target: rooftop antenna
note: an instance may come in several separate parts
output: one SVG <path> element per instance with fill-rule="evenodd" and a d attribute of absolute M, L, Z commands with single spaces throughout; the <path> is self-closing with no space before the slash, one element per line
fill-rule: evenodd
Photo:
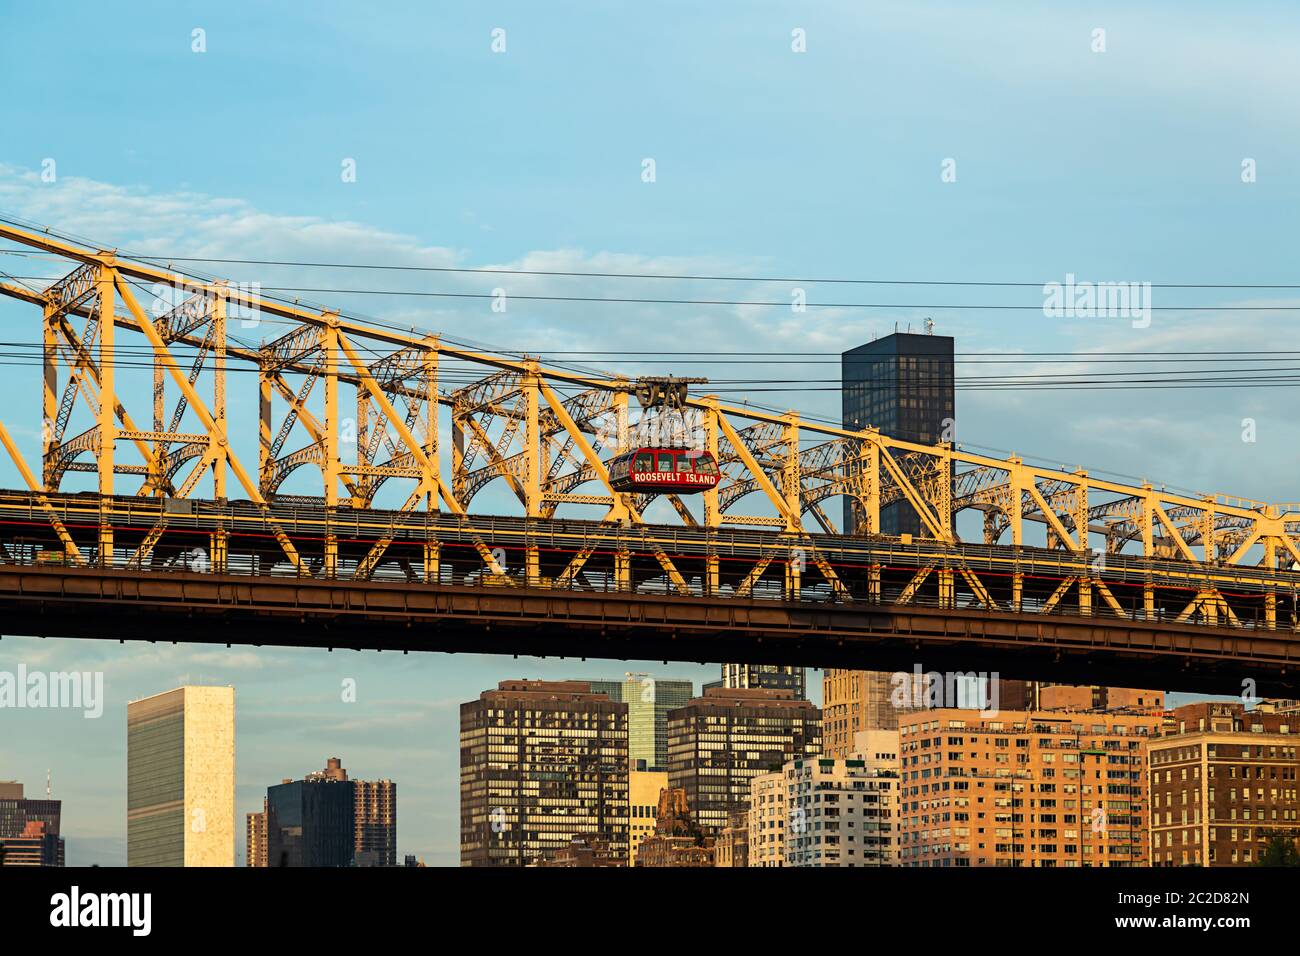
<path fill-rule="evenodd" d="M 52 794 L 51 783 L 51 770 L 47 767 L 47 799 L 50 799 Z"/>
<path fill-rule="evenodd" d="M 925 321 L 926 335 L 934 335 L 934 323 L 932 317 L 927 317 Z"/>

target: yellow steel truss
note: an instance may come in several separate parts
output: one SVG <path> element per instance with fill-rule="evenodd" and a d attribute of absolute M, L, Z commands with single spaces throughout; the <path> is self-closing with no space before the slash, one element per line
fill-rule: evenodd
<path fill-rule="evenodd" d="M 623 526 L 643 526 L 649 497 L 615 491 L 606 464 L 629 440 L 627 380 L 543 367 L 539 362 L 451 346 L 433 336 L 404 332 L 265 298 L 228 283 L 203 281 L 42 234 L 0 224 L 0 238 L 67 258 L 73 269 L 42 291 L 0 281 L 0 293 L 40 306 L 44 352 L 42 478 L 35 490 L 58 493 L 67 472 L 94 472 L 100 495 L 114 495 L 117 475 L 137 477 L 136 495 L 189 498 L 210 474 L 213 498 L 225 499 L 228 471 L 249 500 L 260 506 L 302 498 L 279 491 L 289 474 L 304 465 L 319 468 L 325 492 L 316 502 L 326 510 L 371 507 L 381 484 L 408 482 L 404 512 L 425 510 L 468 516 L 474 494 L 498 479 L 516 494 L 527 518 L 550 519 L 561 503 L 599 508 L 591 517 Z M 1273 504 L 1222 495 L 1192 496 L 1136 485 L 969 452 L 949 444 L 926 445 L 902 441 L 871 428 L 852 430 L 722 402 L 707 394 L 686 401 L 724 475 L 718 488 L 702 495 L 699 515 L 676 496 L 668 499 L 685 525 L 707 529 L 734 526 L 773 529 L 807 552 L 799 566 L 786 562 L 786 586 L 798 588 L 801 567 L 810 562 L 838 590 L 835 572 L 811 542 L 810 532 L 875 534 L 883 507 L 902 501 L 919 515 L 925 539 L 959 546 L 956 516 L 967 509 L 983 513 L 984 544 L 1026 545 L 1027 521 L 1040 526 L 1048 546 L 1076 558 L 1082 570 L 1047 601 L 1049 612 L 1072 586 L 1089 610 L 1094 592 L 1111 611 L 1121 610 L 1115 596 L 1088 568 L 1091 557 L 1125 553 L 1205 568 L 1252 565 L 1272 573 L 1300 563 L 1300 504 Z M 257 371 L 259 450 L 256 474 L 245 467 L 229 442 L 226 373 L 229 362 Z M 122 334 L 143 336 L 153 371 L 152 428 L 141 429 L 126 409 L 116 373 Z M 232 306 L 291 323 L 291 330 L 267 345 L 251 348 L 227 337 Z M 160 283 L 186 293 L 181 303 L 159 317 L 148 316 L 133 290 L 141 283 Z M 980 604 L 993 609 L 998 603 L 976 575 L 959 567 L 935 567 L 941 601 L 964 578 Z M 484 369 L 482 380 L 450 391 L 438 377 L 448 360 Z M 1218 619 L 1232 614 L 1209 582 L 1185 612 Z M 836 529 L 826 502 L 836 496 L 850 501 L 854 527 Z M 1019 609 L 1026 568 L 1010 561 L 1010 609 Z M 367 575 L 382 561 L 391 539 L 381 535 L 361 565 Z M 89 413 L 89 427 L 71 438 L 64 435 L 79 402 Z M 667 552 L 654 557 L 678 591 L 686 584 Z M 438 440 L 438 408 L 450 410 L 452 440 L 446 450 Z M 338 539 L 327 527 L 324 573 L 333 573 Z M 112 525 L 101 521 L 98 546 L 102 554 L 114 550 Z M 317 384 L 324 390 L 324 413 L 309 412 L 306 399 Z M 342 433 L 348 420 L 355 431 L 355 454 L 345 461 Z M 490 547 L 481 543 L 479 553 L 491 573 L 505 575 Z M 213 370 L 210 401 L 196 388 L 201 368 Z M 763 558 L 741 584 L 747 592 L 773 558 Z M 296 428 L 308 439 L 296 452 L 283 449 Z M 277 530 L 286 557 L 298 564 L 294 542 Z M 587 559 L 581 551 L 561 578 L 573 579 Z M 924 585 L 930 572 L 920 570 L 900 601 Z M 202 427 L 188 432 L 181 429 L 187 411 Z M 273 412 L 276 401 L 288 407 L 277 430 Z M 1276 594 L 1267 603 L 1269 622 L 1276 621 Z M 179 393 L 168 413 L 168 384 Z"/>

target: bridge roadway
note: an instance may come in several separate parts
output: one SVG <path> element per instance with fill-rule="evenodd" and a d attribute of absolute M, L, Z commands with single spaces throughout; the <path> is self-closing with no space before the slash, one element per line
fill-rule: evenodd
<path fill-rule="evenodd" d="M 1258 694 L 1300 696 L 1300 637 L 1296 630 L 1295 597 L 1300 575 L 1251 567 L 1093 555 L 1060 549 L 959 544 L 883 537 L 784 534 L 776 530 L 642 525 L 630 528 L 597 522 L 278 505 L 0 491 L 0 629 L 4 634 L 132 640 L 711 662 L 738 661 L 889 670 L 996 671 L 1007 677 L 1234 694 L 1253 687 Z"/>

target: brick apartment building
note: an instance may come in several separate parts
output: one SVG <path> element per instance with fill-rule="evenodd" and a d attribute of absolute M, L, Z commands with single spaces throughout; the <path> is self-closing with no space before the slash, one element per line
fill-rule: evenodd
<path fill-rule="evenodd" d="M 899 731 L 900 782 L 899 863 L 905 866 L 1106 867 L 1147 865 L 1147 742 L 1161 725 L 1161 715 L 1135 712 L 1005 712 L 990 718 L 972 710 L 940 709 L 901 716 Z"/>
<path fill-rule="evenodd" d="M 1300 841 L 1300 798 L 1297 781 L 1300 715 L 1246 710 L 1241 703 L 1198 702 L 1173 710 L 1159 736 L 1150 741 L 1151 849 L 1153 866 L 1249 866 L 1257 862 L 1270 840 L 1277 835 Z"/>

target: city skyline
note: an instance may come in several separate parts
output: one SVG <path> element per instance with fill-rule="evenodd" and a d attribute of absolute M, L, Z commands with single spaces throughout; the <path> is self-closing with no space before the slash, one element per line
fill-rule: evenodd
<path fill-rule="evenodd" d="M 1187 714 L 1194 720 L 1196 714 L 1208 713 L 1216 715 L 1233 713 L 1232 708 L 1242 708 L 1241 703 L 1234 698 L 1209 698 L 1202 695 L 1169 695 L 1169 700 L 1165 701 L 1165 695 L 1145 696 L 1150 692 L 1109 689 L 1109 701 L 1104 687 L 1100 689 L 1083 685 L 1053 685 L 1043 689 L 1044 707 L 1041 712 L 1051 722 L 1069 722 L 1071 714 L 1078 721 L 1079 715 L 1094 714 L 1125 715 L 1143 712 L 1166 715 L 1165 724 L 1172 727 L 1169 721 L 1175 715 Z M 976 726 L 993 721 L 993 726 L 1002 727 L 1000 720 L 1015 720 L 1029 715 L 1022 713 L 1018 714 L 1014 707 L 984 714 L 978 710 L 958 710 L 940 705 L 919 710 L 900 711 L 899 719 L 910 725 L 924 725 L 931 719 L 945 720 L 954 715 L 974 720 Z M 232 866 L 247 866 L 245 826 L 251 826 L 246 818 L 261 812 L 243 807 L 237 803 L 232 809 L 233 838 L 230 858 Z M 842 773 L 845 755 L 851 758 L 859 756 L 858 752 L 872 746 L 878 751 L 883 741 L 872 737 L 873 734 L 893 735 L 896 740 L 897 731 L 870 731 L 856 733 L 855 746 L 850 748 L 848 753 L 830 761 L 840 766 L 836 773 Z M 347 772 L 339 764 L 338 758 L 330 757 L 325 770 L 304 771 L 299 779 L 291 776 L 282 778 L 284 783 L 304 780 L 347 779 Z M 418 858 L 421 864 L 440 865 L 456 865 L 462 861 L 458 859 L 449 863 L 435 859 L 427 860 L 420 850 L 399 838 L 389 857 L 394 862 L 390 865 L 398 865 L 397 861 L 403 858 Z M 90 842 L 93 846 L 93 839 L 88 841 L 85 834 L 79 833 L 75 823 L 70 831 L 66 822 L 59 836 L 70 846 L 75 848 L 80 842 Z M 645 780 L 662 778 L 661 786 L 666 789 L 670 787 L 668 771 L 655 774 L 637 773 L 635 766 L 630 766 L 624 771 L 629 781 L 639 777 Z M 1255 713 L 1265 715 L 1256 719 L 1270 722 L 1266 726 L 1276 729 L 1279 722 L 1285 727 L 1289 722 L 1286 717 L 1267 716 L 1273 712 L 1271 706 Z M 112 860 L 86 860 L 73 857 L 65 864 L 70 866 L 99 865 L 126 865 L 125 858 L 119 864 Z M 764 696 L 788 700 L 792 706 L 797 700 L 789 697 L 789 692 L 742 691 L 741 695 Z M 701 699 L 693 699 L 674 709 L 681 718 L 692 712 L 691 706 L 705 703 L 706 697 Z M 621 682 L 608 679 L 593 678 L 580 680 L 578 685 L 591 686 L 617 684 Z M 702 694 L 721 694 L 720 702 L 726 699 L 728 691 L 718 688 L 710 692 L 705 690 L 705 682 L 700 684 Z M 626 808 L 627 814 L 623 819 L 628 820 L 634 830 L 639 823 L 630 808 Z M 736 713 L 752 713 L 745 708 L 753 705 L 739 698 L 735 703 L 740 709 Z M 161 692 L 151 696 L 157 698 L 165 698 L 170 694 L 175 695 L 187 689 L 183 687 L 171 691 Z M 805 758 L 815 764 L 818 758 L 826 759 L 828 755 L 821 752 L 813 752 Z M 573 678 L 547 678 L 561 686 L 574 684 Z M 650 791 L 645 790 L 642 783 L 641 799 L 633 802 L 643 804 L 651 799 Z M 502 683 L 525 685 L 538 682 L 532 679 L 508 680 Z M 631 726 L 625 724 L 622 731 L 624 740 L 629 741 L 633 738 Z M 653 834 L 653 825 L 647 831 L 644 823 L 640 823 L 642 839 Z M 189 690 L 221 690 L 221 687 L 208 687 L 188 685 Z M 687 801 L 688 812 L 693 821 L 697 819 L 697 810 Z M 1185 726 L 1189 717 L 1185 717 L 1179 733 L 1195 732 Z M 57 792 L 52 795 L 56 803 L 65 806 L 65 802 Z M 553 849 L 534 859 L 551 859 Z M 646 677 L 641 671 L 632 675 L 638 682 Z M 909 679 L 915 676 L 906 672 L 899 672 L 897 676 Z M 711 839 L 719 832 L 706 827 L 705 832 L 709 834 Z M 610 702 L 628 706 L 614 697 L 606 697 Z M 22 787 L 20 782 L 5 784 L 12 789 Z M 1239 720 L 1236 725 L 1229 723 L 1229 728 L 1244 729 Z M 261 791 L 264 796 L 269 792 L 266 784 L 261 784 Z M 352 824 L 348 823 L 348 838 L 351 843 Z M 594 692 L 597 697 L 605 696 L 606 690 Z M 418 776 L 408 774 L 408 778 L 415 782 L 419 780 Z M 1149 726 L 1157 725 L 1160 721 L 1153 716 L 1154 724 L 1148 721 Z M 1196 711 L 1195 707 L 1212 708 L 1208 711 Z M 820 735 L 821 722 L 819 718 L 816 733 Z M 453 807 L 459 808 L 459 800 L 453 800 Z M 258 789 L 259 784 L 250 784 L 251 789 Z M 261 823 L 262 832 L 265 833 L 266 823 Z M 81 847 L 82 854 L 89 852 L 87 848 Z M 375 865 L 373 858 L 365 865 Z M 411 789 L 420 790 L 417 782 Z M 1175 743 L 1162 746 L 1176 747 L 1177 739 Z M 391 784 L 399 784 L 400 780 L 392 780 Z M 1270 737 L 1271 741 L 1276 742 L 1280 738 Z M 806 759 L 795 755 L 794 760 Z M 1187 701 L 1200 702 L 1194 706 Z M 665 678 L 665 680 L 679 680 L 679 678 Z M 550 686 L 541 681 L 541 687 Z M 1197 820 L 1198 828 L 1201 822 L 1199 816 Z M 1299 723 L 1292 729 L 1300 729 Z M 626 858 L 626 842 L 623 853 Z M 1244 710 L 1249 715 L 1252 710 Z M 375 787 L 374 782 L 367 786 Z M 1264 705 L 1271 703 L 1263 700 Z M 1206 722 L 1202 719 L 1203 729 Z M 461 708 L 467 705 L 461 702 Z M 850 758 L 850 774 L 852 765 Z M 1166 733 L 1174 732 L 1168 729 Z M 1283 737 L 1282 742 L 1288 742 Z M 905 771 L 902 776 L 907 776 Z"/>

